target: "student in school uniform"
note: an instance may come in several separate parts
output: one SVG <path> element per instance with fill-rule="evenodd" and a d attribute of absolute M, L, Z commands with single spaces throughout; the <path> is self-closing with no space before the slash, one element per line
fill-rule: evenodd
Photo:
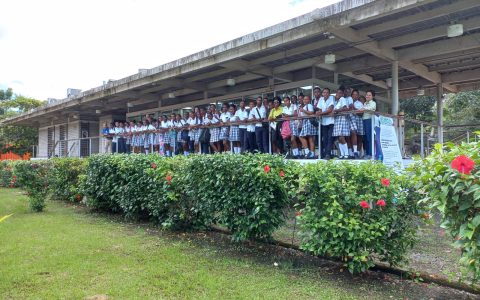
<path fill-rule="evenodd" d="M 170 133 L 169 135 L 170 123 L 168 117 L 165 115 L 163 115 L 161 120 L 160 127 L 159 132 L 160 130 L 160 143 L 163 149 L 163 155 L 168 156 L 170 156 Z"/>
<path fill-rule="evenodd" d="M 350 135 L 350 127 L 351 129 L 350 123 L 348 119 L 348 116 L 344 114 L 334 116 L 334 123 L 333 136 L 337 138 L 339 143 L 338 145 L 340 152 L 339 159 L 349 159 L 348 146 L 346 141 L 346 137 Z M 338 88 L 335 98 L 336 104 L 334 108 L 334 113 L 337 114 L 345 112 L 349 110 L 348 104 L 346 100 L 343 96 L 343 90 Z"/>
<path fill-rule="evenodd" d="M 365 96 L 366 100 L 362 109 L 360 110 L 365 111 L 363 115 L 363 120 L 365 135 L 364 133 L 365 145 L 365 150 L 366 154 L 364 158 L 369 159 L 373 156 L 372 141 L 373 138 L 372 133 L 372 120 L 373 114 L 366 111 L 376 111 L 376 103 L 374 99 L 376 93 L 372 90 L 367 91 Z"/>
<path fill-rule="evenodd" d="M 249 104 L 249 108 L 248 112 L 249 112 L 248 118 L 247 131 L 247 139 L 246 137 L 247 142 L 246 151 L 252 153 L 256 150 L 257 146 L 256 145 L 255 136 L 255 132 L 256 126 L 254 117 L 255 101 L 250 99 Z"/>
<path fill-rule="evenodd" d="M 172 155 L 176 152 L 177 148 L 177 133 L 175 129 L 175 124 L 176 116 L 173 112 L 169 117 L 167 125 L 168 123 L 168 126 L 169 130 L 168 130 L 170 145 L 170 150 L 169 148 L 170 154 L 171 155 Z"/>
<path fill-rule="evenodd" d="M 120 153 L 126 153 L 126 142 L 125 127 L 124 122 L 119 122 L 118 133 L 118 141 L 117 139 L 118 151 Z"/>
<path fill-rule="evenodd" d="M 210 132 L 210 138 L 209 143 L 214 153 L 218 153 L 219 149 L 217 143 L 219 141 L 219 137 L 220 129 L 217 125 L 219 125 L 219 120 L 215 118 L 214 117 L 211 109 L 207 114 L 207 117 L 205 121 L 204 120 L 204 125 L 208 126 L 208 128 L 203 128 L 206 130 L 208 129 Z"/>
<path fill-rule="evenodd" d="M 356 133 L 358 129 L 357 124 L 353 118 L 353 114 L 348 114 L 347 117 L 347 121 L 350 125 L 350 131 L 351 131 L 349 135 L 345 137 L 348 147 L 348 157 L 351 159 L 355 158 L 355 156 L 353 148 L 353 144 L 356 144 Z M 343 90 L 345 99 L 349 110 L 352 111 L 354 110 L 354 104 L 353 106 L 354 101 L 351 95 L 351 89 L 348 87 L 344 87 L 343 85 L 338 88 Z M 358 152 L 357 154 L 357 159 L 358 157 Z"/>
<path fill-rule="evenodd" d="M 226 152 L 230 150 L 229 133 L 229 127 L 224 125 L 230 121 L 231 115 L 229 111 L 228 110 L 228 105 L 223 105 L 222 108 L 222 112 L 220 115 L 220 122 L 222 126 L 220 130 L 219 139 L 223 145 L 223 151 Z"/>
<path fill-rule="evenodd" d="M 238 154 L 242 153 L 241 152 L 240 142 L 239 125 L 237 124 L 232 124 L 230 125 L 229 138 L 230 142 L 232 142 L 233 146 L 233 153 Z M 235 122 L 235 123 L 239 121 L 239 117 L 236 113 L 236 106 L 232 104 L 229 109 L 231 116 L 229 123 Z"/>
<path fill-rule="evenodd" d="M 145 153 L 145 147 L 144 149 L 145 141 L 146 121 L 140 121 L 139 123 L 139 127 L 137 131 L 138 135 L 138 141 L 139 153 Z"/>
<path fill-rule="evenodd" d="M 321 138 L 322 148 L 321 159 L 329 159 L 332 157 L 330 155 L 332 150 L 333 144 L 334 117 L 330 115 L 332 115 L 335 104 L 335 100 L 331 93 L 329 88 L 324 88 L 322 91 L 322 96 L 319 101 L 317 105 L 318 110 L 316 114 L 317 116 L 321 116 Z"/>
<path fill-rule="evenodd" d="M 305 157 L 306 159 L 311 159 L 315 158 L 315 145 L 314 141 L 315 141 L 314 137 L 318 134 L 317 127 L 313 126 L 311 120 L 306 118 L 302 120 L 302 128 L 299 134 L 300 139 Z M 299 108 L 299 116 L 302 117 L 311 116 L 309 117 L 314 117 L 315 114 L 313 106 L 310 102 L 311 102 L 310 96 L 305 95 L 303 98 L 303 106 Z"/>
<path fill-rule="evenodd" d="M 284 139 L 286 146 L 287 144 L 287 149 L 291 149 L 292 155 L 295 158 L 299 156 L 298 146 L 296 142 L 296 138 L 293 137 L 294 132 L 293 132 L 292 128 L 295 128 L 295 120 L 291 120 L 287 121 L 283 121 L 288 123 L 291 134 L 286 140 Z M 291 102 L 290 97 L 286 96 L 283 100 L 284 104 L 282 111 L 282 117 L 285 118 L 289 118 L 294 116 L 295 112 L 295 107 Z M 298 137 L 298 126 L 295 130 L 295 132 Z M 287 125 L 284 125 L 281 127 L 285 126 Z"/>
<path fill-rule="evenodd" d="M 273 108 L 270 110 L 269 117 L 271 132 L 272 153 L 276 153 L 279 154 L 283 152 L 283 140 L 280 133 L 281 126 L 282 122 L 276 121 L 274 120 L 281 118 L 283 109 L 281 106 L 281 98 L 277 96 L 273 102 Z"/>
<path fill-rule="evenodd" d="M 111 127 L 109 131 L 110 135 L 112 135 L 112 148 L 111 152 L 114 153 L 118 153 L 118 144 L 117 146 L 118 138 L 117 132 L 118 130 L 118 122 L 112 122 Z"/>
<path fill-rule="evenodd" d="M 239 129 L 239 134 L 240 146 L 241 150 L 240 151 L 241 153 L 245 152 L 247 143 L 247 125 L 244 123 L 247 121 L 248 117 L 248 112 L 245 106 L 245 101 L 241 99 L 240 103 L 240 107 L 235 113 L 237 117 L 237 122 L 240 122 Z"/>
<path fill-rule="evenodd" d="M 201 122 L 199 118 L 195 113 L 196 112 L 190 112 L 189 117 L 187 121 L 189 126 L 190 150 L 191 153 L 198 153 L 199 151 L 199 135 L 200 137 L 198 126 L 200 126 Z"/>
<path fill-rule="evenodd" d="M 104 122 L 104 127 L 103 125 L 102 133 L 104 140 L 104 153 L 111 153 L 112 143 L 112 137 L 110 134 L 110 129 L 107 122 Z"/>
<path fill-rule="evenodd" d="M 145 145 L 146 150 L 146 154 L 151 153 L 153 153 L 155 144 L 156 135 L 155 133 L 156 129 L 154 125 L 150 121 L 146 120 L 147 126 L 147 130 L 148 138 L 145 139 L 148 140 L 148 149 Z"/>
<path fill-rule="evenodd" d="M 124 131 L 125 141 L 125 153 L 130 153 L 131 139 L 130 132 L 131 134 L 131 122 L 129 121 L 125 121 Z"/>
<path fill-rule="evenodd" d="M 352 113 L 350 116 L 351 122 L 355 124 L 355 131 L 352 125 L 351 132 L 351 140 L 353 151 L 354 158 L 356 159 L 360 158 L 360 154 L 362 142 L 362 136 L 364 135 L 363 122 L 362 116 L 357 113 L 357 111 L 363 109 L 363 104 L 360 100 L 359 90 L 354 89 L 351 93 L 351 97 L 353 102 L 353 108 Z"/>
<path fill-rule="evenodd" d="M 256 147 L 259 152 L 264 153 L 268 153 L 269 149 L 268 142 L 269 142 L 268 137 L 268 122 L 264 122 L 267 116 L 265 107 L 262 102 L 262 98 L 260 95 L 256 100 L 256 106 L 250 110 L 250 117 L 257 121 L 255 124 L 255 133 Z"/>

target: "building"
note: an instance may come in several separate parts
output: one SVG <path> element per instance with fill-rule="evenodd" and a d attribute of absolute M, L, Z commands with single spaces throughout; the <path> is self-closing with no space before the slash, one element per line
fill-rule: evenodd
<path fill-rule="evenodd" d="M 241 37 L 152 69 L 142 69 L 136 74 L 117 80 L 111 80 L 98 87 L 82 92 L 74 90 L 66 99 L 53 101 L 39 108 L 5 120 L 3 124 L 27 125 L 39 128 L 38 158 L 56 155 L 82 156 L 102 151 L 97 137 L 104 122 L 144 117 L 147 113 L 154 114 L 176 111 L 208 103 L 234 102 L 240 99 L 266 95 L 310 93 L 313 86 L 336 88 L 341 84 L 361 90 L 376 89 L 381 110 L 397 115 L 399 96 L 415 95 L 419 89 L 430 95 L 438 95 L 438 112 L 441 117 L 442 94 L 480 88 L 480 0 L 345 0 L 338 3 Z M 442 135 L 442 120 L 439 124 L 439 140 Z"/>

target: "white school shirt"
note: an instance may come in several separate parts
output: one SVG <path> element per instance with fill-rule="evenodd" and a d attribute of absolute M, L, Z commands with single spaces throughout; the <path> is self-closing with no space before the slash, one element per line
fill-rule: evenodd
<path fill-rule="evenodd" d="M 247 126 L 247 132 L 255 132 L 256 123 L 249 123 Z M 254 120 L 253 116 L 254 118 L 256 111 L 255 113 L 255 108 L 252 108 L 250 112 L 248 118 L 249 121 Z"/>
<path fill-rule="evenodd" d="M 348 105 L 347 101 L 344 97 L 340 97 L 342 98 L 338 99 L 335 105 L 335 109 L 339 110 L 340 109 L 341 109 L 346 106 L 348 107 Z"/>
<path fill-rule="evenodd" d="M 346 101 L 348 107 L 350 107 L 351 104 L 352 106 L 354 102 L 352 97 L 350 96 L 348 97 L 344 97 Z"/>
<path fill-rule="evenodd" d="M 243 111 L 240 109 L 236 111 L 235 116 L 237 116 L 239 120 L 239 121 L 243 121 L 248 119 L 248 112 L 245 108 Z M 242 129 L 246 129 L 247 127 L 246 123 L 238 126 L 240 127 L 238 128 Z"/>
<path fill-rule="evenodd" d="M 227 122 L 229 121 L 231 116 L 230 112 L 225 112 L 227 113 L 222 113 L 220 116 L 221 121 L 223 122 Z"/>
<path fill-rule="evenodd" d="M 323 98 L 322 95 L 319 99 L 313 98 L 312 102 L 313 100 L 313 105 L 314 107 L 318 107 L 318 105 L 319 101 Z"/>
<path fill-rule="evenodd" d="M 355 109 L 358 110 L 363 108 L 363 104 L 360 100 L 356 100 L 353 104 Z"/>
<path fill-rule="evenodd" d="M 258 106 L 255 106 L 250 113 L 250 114 L 254 113 L 253 114 L 257 120 L 261 119 L 262 120 L 266 118 L 266 110 L 264 106 L 262 105 L 259 109 Z M 255 127 L 262 127 L 262 123 L 260 121 L 259 123 L 255 123 Z"/>
<path fill-rule="evenodd" d="M 293 116 L 294 114 L 295 108 L 291 103 L 290 107 L 284 106 L 283 107 L 282 114 L 284 114 L 288 116 Z"/>
<path fill-rule="evenodd" d="M 232 117 L 232 114 L 229 121 L 232 122 L 238 122 L 239 118 L 236 112 Z M 239 126 L 237 125 L 231 125 L 234 126 Z"/>
<path fill-rule="evenodd" d="M 167 129 L 169 128 L 169 124 L 167 123 L 170 121 L 162 121 L 160 127 L 162 129 Z M 165 133 L 164 131 L 163 133 Z"/>
<path fill-rule="evenodd" d="M 317 104 L 317 108 L 323 112 L 327 111 L 330 106 L 335 106 L 334 96 L 329 96 L 327 100 L 325 100 L 323 96 L 320 99 L 319 103 Z M 321 125 L 325 126 L 329 125 L 334 124 L 334 118 L 329 116 L 322 116 Z"/>
<path fill-rule="evenodd" d="M 310 104 L 308 104 L 302 108 L 304 108 L 304 110 L 311 112 L 315 111 L 314 110 L 312 104 L 308 103 Z M 300 111 L 299 114 L 299 116 L 312 116 L 314 115 L 309 115 L 304 112 Z"/>
<path fill-rule="evenodd" d="M 118 142 L 118 127 L 113 127 L 115 128 L 111 129 L 110 133 L 114 135 L 113 138 L 112 142 L 116 142 L 114 143 Z"/>
<path fill-rule="evenodd" d="M 152 124 L 150 124 L 148 125 L 146 130 L 152 130 L 152 131 L 156 129 Z"/>

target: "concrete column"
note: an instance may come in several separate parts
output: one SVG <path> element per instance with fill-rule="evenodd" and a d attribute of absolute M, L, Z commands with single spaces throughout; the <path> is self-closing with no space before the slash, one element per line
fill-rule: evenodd
<path fill-rule="evenodd" d="M 443 143 L 443 88 L 442 83 L 438 83 L 440 84 L 437 84 L 437 115 L 438 135 L 438 143 L 444 144 Z"/>
<path fill-rule="evenodd" d="M 340 75 L 336 72 L 334 72 L 334 73 L 333 76 L 334 74 L 333 80 L 334 78 L 334 84 L 338 86 L 338 75 Z"/>
<path fill-rule="evenodd" d="M 399 93 L 398 72 L 398 61 L 393 61 L 392 64 L 392 104 L 391 111 L 392 115 L 398 115 L 399 109 Z"/>

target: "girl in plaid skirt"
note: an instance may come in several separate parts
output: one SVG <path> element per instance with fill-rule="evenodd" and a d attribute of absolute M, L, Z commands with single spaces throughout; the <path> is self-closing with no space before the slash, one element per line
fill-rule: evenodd
<path fill-rule="evenodd" d="M 290 140 L 291 144 L 292 155 L 296 158 L 300 157 L 300 152 L 299 152 L 297 140 L 299 135 L 299 128 L 300 120 L 290 120 L 289 122 L 291 134 Z M 284 105 L 282 113 L 283 118 L 284 117 L 294 117 L 298 116 L 298 111 L 297 106 L 293 104 L 290 102 L 290 98 L 288 96 L 284 98 Z"/>
<path fill-rule="evenodd" d="M 139 152 L 144 153 L 144 143 L 145 135 L 144 133 L 146 129 L 146 125 L 145 121 L 141 121 L 138 130 L 138 139 L 137 141 L 139 149 L 140 149 Z"/>
<path fill-rule="evenodd" d="M 346 137 L 350 135 L 350 131 L 351 127 L 350 121 L 347 115 L 344 114 L 335 116 L 334 121 L 333 137 L 338 137 L 340 154 L 339 159 L 348 159 L 348 146 L 346 142 Z M 338 89 L 335 96 L 336 104 L 334 108 L 334 113 L 338 113 L 345 112 L 349 110 L 346 100 L 343 96 L 343 89 Z"/>
<path fill-rule="evenodd" d="M 354 155 L 356 159 L 360 157 L 359 152 L 360 149 L 361 151 L 362 137 L 364 133 L 363 126 L 363 120 L 361 115 L 354 112 L 350 116 L 351 123 L 355 125 L 351 129 L 351 139 Z M 359 91 L 354 89 L 351 95 L 353 101 L 353 111 L 358 110 L 363 108 L 363 104 L 360 100 Z M 360 145 L 360 147 L 357 146 Z"/>
<path fill-rule="evenodd" d="M 228 113 L 228 107 L 229 106 L 225 105 L 222 108 L 222 114 L 220 115 L 220 119 L 222 126 L 220 130 L 219 139 L 223 142 L 223 146 L 224 152 L 228 152 L 230 147 L 229 146 L 230 142 L 229 141 L 229 127 L 227 126 L 223 126 L 225 124 L 229 122 L 231 115 L 229 111 Z"/>
<path fill-rule="evenodd" d="M 220 127 L 213 127 L 219 125 L 218 123 L 219 123 L 218 119 L 214 118 L 212 112 L 208 112 L 206 122 L 205 120 L 204 125 L 211 125 L 213 126 L 208 128 L 210 132 L 210 142 L 209 140 L 210 145 L 214 152 L 215 153 L 219 152 L 218 151 L 217 142 L 219 141 Z"/>
<path fill-rule="evenodd" d="M 163 143 L 164 152 L 166 156 L 170 156 L 170 141 L 169 128 L 170 126 L 168 118 L 165 114 L 162 117 L 162 121 L 160 127 L 160 132 L 161 136 L 160 143 L 164 142 Z"/>
<path fill-rule="evenodd" d="M 198 129 L 198 126 L 202 124 L 201 123 L 200 119 L 196 116 L 194 112 L 190 112 L 190 116 L 188 120 L 187 121 L 189 126 L 190 150 L 192 152 L 198 152 L 199 148 L 199 139 L 200 133 Z"/>
<path fill-rule="evenodd" d="M 144 146 L 146 155 L 147 154 L 151 152 L 153 148 L 155 137 L 154 130 L 155 132 L 155 128 L 147 119 L 146 122 L 146 128 L 145 139 Z"/>
<path fill-rule="evenodd" d="M 230 127 L 229 136 L 229 140 L 233 143 L 233 147 L 234 153 L 240 153 L 240 142 L 239 129 L 238 125 L 231 125 Z M 231 113 L 230 122 L 238 122 L 239 118 L 235 115 L 236 110 L 236 106 L 232 104 L 229 109 L 230 115 Z"/>
<path fill-rule="evenodd" d="M 302 127 L 299 135 L 305 157 L 310 159 L 315 157 L 315 150 L 314 137 L 318 134 L 317 127 L 313 126 L 310 119 L 302 119 Z M 310 96 L 306 95 L 303 98 L 303 106 L 299 110 L 299 116 L 314 116 L 315 113 L 312 104 L 310 104 Z"/>

